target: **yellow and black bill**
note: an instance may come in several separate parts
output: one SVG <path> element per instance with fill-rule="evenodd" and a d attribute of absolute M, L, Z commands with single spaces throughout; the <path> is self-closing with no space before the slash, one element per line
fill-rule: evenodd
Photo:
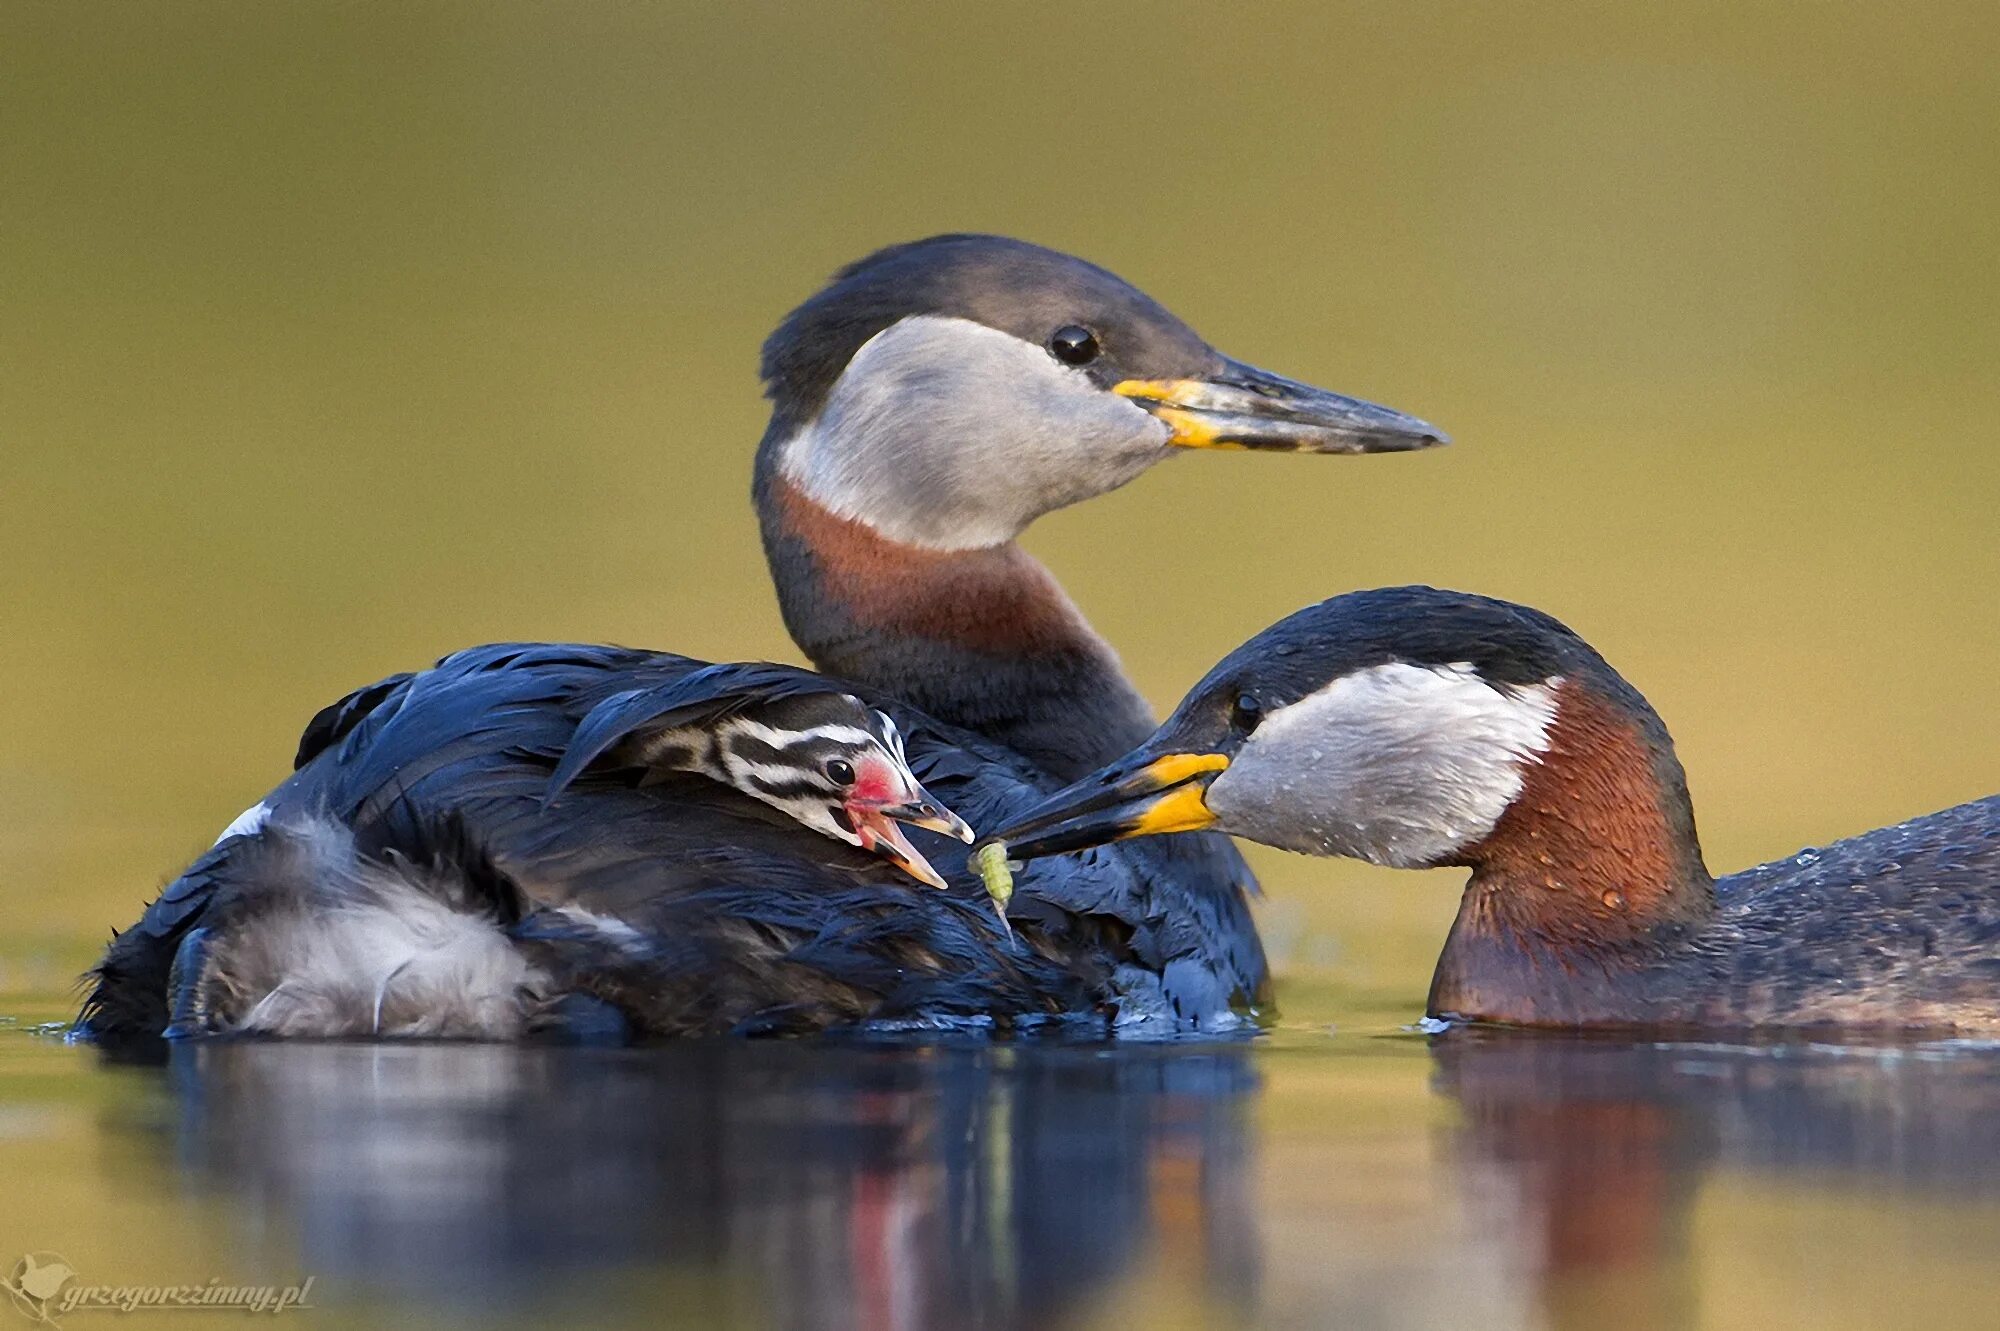
<path fill-rule="evenodd" d="M 1079 850 L 1126 838 L 1204 829 L 1217 821 L 1206 800 L 1209 785 L 1230 764 L 1227 754 L 1207 752 L 1155 752 L 1142 749 L 1048 797 L 1009 827 L 999 830 L 994 839 L 1005 843 L 1008 858 L 1024 860 Z"/>
<path fill-rule="evenodd" d="M 1112 387 L 1170 427 L 1169 444 L 1189 448 L 1260 450 L 1310 453 L 1353 454 L 1425 449 L 1449 442 L 1449 436 L 1425 421 L 1384 406 L 1325 390 L 1225 358 L 1220 372 L 1201 378 L 1123 380 Z"/>

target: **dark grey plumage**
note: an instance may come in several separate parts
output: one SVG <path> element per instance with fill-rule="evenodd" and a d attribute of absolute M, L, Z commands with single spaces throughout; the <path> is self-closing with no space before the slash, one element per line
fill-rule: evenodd
<path fill-rule="evenodd" d="M 1875 1026 L 1902 1024 L 1899 1014 L 1927 1015 L 1937 1027 L 1964 1026 L 2000 1034 L 2000 794 L 1816 847 L 1717 880 L 1715 918 L 1691 939 L 1686 967 L 1668 965 L 1654 979 L 1664 1003 L 1686 1007 L 1691 1022 L 1704 1025 Z"/>
<path fill-rule="evenodd" d="M 1014 909 L 1030 951 L 1008 946 L 948 847 L 938 851 L 957 888 L 950 896 L 908 891 L 884 863 L 784 822 L 758 802 L 687 780 L 615 781 L 588 772 L 545 809 L 551 775 L 560 789 L 632 718 L 701 667 L 682 658 L 610 648 L 538 645 L 484 647 L 356 692 L 312 719 L 294 776 L 271 795 L 269 828 L 205 854 L 107 953 L 86 1012 L 96 1030 L 142 1031 L 163 1021 L 173 956 L 185 947 L 188 969 L 230 942 L 220 924 L 243 912 L 295 910 L 305 862 L 358 899 L 378 895 L 388 873 L 436 896 L 455 864 L 466 886 L 451 909 L 486 911 L 532 969 L 520 981 L 565 1014 L 610 1001 L 638 1031 L 806 1028 L 862 1018 L 1105 1013 L 1212 1023 L 1265 991 L 1265 965 L 1246 902 L 1254 884 L 1241 857 L 1220 837 L 1116 849 L 1028 874 Z M 1015 240 L 957 234 L 891 247 L 848 267 L 788 317 L 763 349 L 772 421 L 758 452 L 753 490 L 784 621 L 811 661 L 901 725 L 917 775 L 974 824 L 1004 822 L 1053 786 L 1137 742 L 1153 719 L 1112 652 L 1012 536 L 1042 514 L 1117 487 L 1186 445 L 1352 453 L 1429 447 L 1444 437 L 1423 421 L 1233 362 L 1145 294 L 1095 265 Z M 489 982 L 508 979 L 474 933 L 458 953 Z"/>
<path fill-rule="evenodd" d="M 1026 947 L 1002 940 L 980 887 L 947 837 L 912 832 L 954 885 L 948 895 L 915 887 L 879 858 L 805 830 L 758 802 L 694 775 L 642 784 L 630 769 L 586 770 L 562 801 L 543 807 L 550 780 L 581 720 L 612 695 L 730 669 L 674 656 L 611 647 L 503 644 L 456 653 L 433 669 L 357 692 L 302 750 L 302 766 L 267 798 L 267 829 L 220 843 L 174 882 L 107 951 L 84 1009 L 85 1028 L 103 1038 L 155 1036 L 174 1020 L 183 1034 L 205 1029 L 193 972 L 170 985 L 172 967 L 269 911 L 292 911 L 307 893 L 308 841 L 329 826 L 351 838 L 349 876 L 389 873 L 502 931 L 537 972 L 528 1021 L 561 1031 L 580 995 L 610 1005 L 634 1037 L 801 1030 L 865 1020 L 1104 1019 L 1116 1005 L 1127 1019 L 1216 1019 L 1263 980 L 1252 928 L 1228 896 L 1187 904 L 1174 876 L 1188 865 L 1163 846 L 1024 875 L 1015 918 Z M 1048 780 L 988 741 L 852 688 L 897 720 L 913 767 L 929 789 L 970 818 L 996 820 L 1037 800 Z M 781 666 L 736 667 L 765 689 L 826 688 L 824 678 Z"/>

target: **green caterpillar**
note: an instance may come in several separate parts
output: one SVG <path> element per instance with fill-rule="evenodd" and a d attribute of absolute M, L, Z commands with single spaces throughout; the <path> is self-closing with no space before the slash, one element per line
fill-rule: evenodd
<path fill-rule="evenodd" d="M 988 896 L 993 901 L 997 916 L 1005 932 L 1012 938 L 1012 930 L 1006 914 L 1008 904 L 1014 891 L 1013 867 L 1008 860 L 1005 842 L 992 839 L 976 848 L 970 858 L 970 865 L 980 876 Z"/>

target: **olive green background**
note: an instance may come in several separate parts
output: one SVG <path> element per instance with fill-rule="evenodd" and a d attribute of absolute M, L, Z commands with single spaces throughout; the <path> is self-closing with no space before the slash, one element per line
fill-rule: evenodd
<path fill-rule="evenodd" d="M 1422 414 L 1456 435 L 1453 448 L 1419 458 L 1190 457 L 1037 527 L 1029 537 L 1162 708 L 1240 639 L 1301 604 L 1349 588 L 1421 580 L 1531 601 L 1574 624 L 1655 701 L 1681 742 L 1712 863 L 1725 870 L 2000 788 L 1996 518 L 2000 420 L 2000 12 L 1990 7 L 1359 5 L 1105 12 L 983 6 L 13 5 L 0 12 L 0 578 L 0 873 L 17 937 L 100 932 L 280 776 L 304 718 L 354 684 L 497 637 L 613 639 L 723 658 L 792 657 L 768 591 L 745 488 L 763 413 L 753 369 L 760 337 L 834 267 L 880 244 L 948 229 L 996 230 L 1086 254 L 1146 287 L 1233 355 Z M 1451 882 L 1261 854 L 1279 959 L 1419 982 L 1454 902 Z"/>
<path fill-rule="evenodd" d="M 1002 231 L 1087 255 L 1146 287 L 1232 355 L 1431 418 L 1458 440 L 1436 454 L 1362 459 L 1194 455 L 1040 525 L 1028 536 L 1162 709 L 1240 639 L 1302 604 L 1349 588 L 1422 580 L 1526 600 L 1570 621 L 1654 700 L 1681 743 L 1713 867 L 1734 868 L 2000 789 L 1996 507 L 2000 494 L 2000 8 L 1985 4 L 1012 6 L 5 3 L 0 16 L 0 891 L 8 943 L 0 985 L 22 1011 L 57 1015 L 94 943 L 283 773 L 303 720 L 352 685 L 496 638 L 619 640 L 720 658 L 793 657 L 769 595 L 746 488 L 763 414 L 753 368 L 761 336 L 835 267 L 881 244 L 953 228 Z M 1699 1217 L 1706 1309 L 1893 1322 L 1907 1286 L 1868 1268 L 1884 1232 L 1939 1260 L 1906 1279 L 1958 1288 L 1969 1321 L 1994 1306 L 1990 1271 L 1936 1248 L 1964 1217 L 1924 1211 L 1871 1230 L 1866 1201 L 1735 1179 Z M 1346 1019 L 1320 985 L 1414 1015 L 1456 896 L 1454 879 L 1257 853 L 1269 945 L 1307 1021 Z M 1366 1198 L 1395 1246 L 1424 1241 L 1425 1063 L 1412 1051 L 1380 1065 L 1357 1059 L 1327 1101 L 1273 1098 L 1278 1138 L 1347 1114 L 1324 1171 L 1277 1186 Z M 50 1216 L 105 1220 L 105 1235 L 176 1229 L 168 1203 L 124 1198 L 84 1167 L 102 1151 L 88 1119 L 36 1147 Z M 70 1254 L 131 1279 L 194 1259 L 126 1247 Z M 1812 1283 L 1788 1284 L 1768 1263 L 1806 1244 L 1826 1259 Z M 50 1095 L 88 1105 L 120 1092 L 93 1081 Z M 1309 1227 L 1273 1251 L 1310 1263 Z"/>

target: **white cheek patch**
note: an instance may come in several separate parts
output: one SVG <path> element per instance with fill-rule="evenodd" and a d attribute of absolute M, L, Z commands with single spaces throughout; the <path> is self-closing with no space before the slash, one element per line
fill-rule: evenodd
<path fill-rule="evenodd" d="M 1130 401 L 1102 389 L 1081 371 L 1060 364 L 1040 346 L 968 319 L 926 315 L 906 318 L 875 335 L 852 356 L 817 417 L 783 445 L 782 470 L 809 497 L 838 516 L 862 522 L 897 542 L 938 550 L 986 548 L 1011 540 L 1042 513 L 1117 488 L 1169 454 L 1167 427 Z"/>
<path fill-rule="evenodd" d="M 1545 752 L 1558 709 L 1559 676 L 1530 687 L 1496 688 L 1483 681 L 1468 663 L 1430 667 L 1394 662 L 1354 672 L 1269 715 L 1210 789 L 1208 802 L 1232 832 L 1303 853 L 1345 855 L 1396 868 L 1429 865 L 1487 836 L 1523 787 L 1523 767 Z"/>

